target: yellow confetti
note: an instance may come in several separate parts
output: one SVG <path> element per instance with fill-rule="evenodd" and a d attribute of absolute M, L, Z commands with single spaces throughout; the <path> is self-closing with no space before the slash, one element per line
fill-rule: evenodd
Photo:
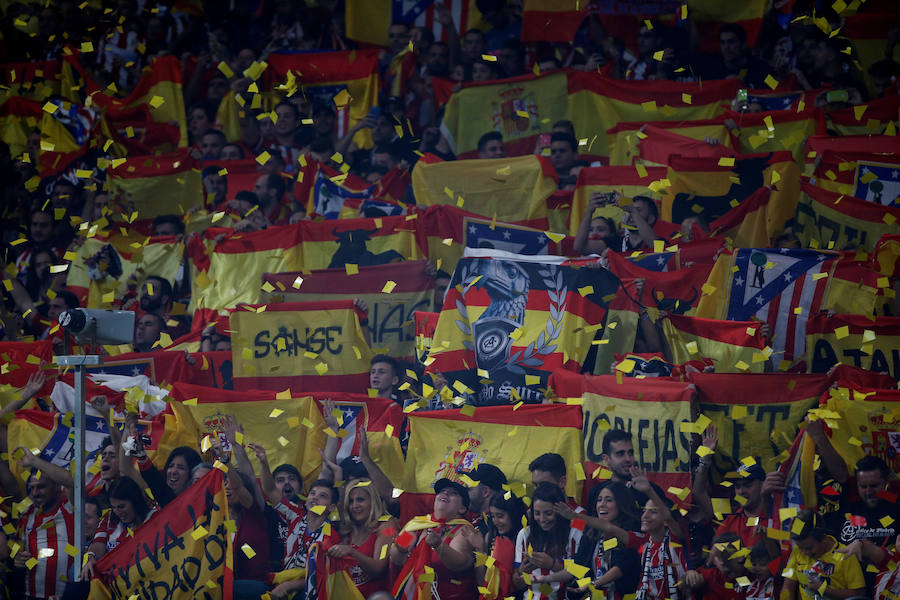
<path fill-rule="evenodd" d="M 157 95 L 152 97 L 149 103 L 153 108 L 158 108 L 165 103 L 165 98 Z"/>
<path fill-rule="evenodd" d="M 359 272 L 359 268 L 357 264 L 350 263 L 346 263 L 345 266 L 346 271 L 347 275 L 357 275 Z"/>
<path fill-rule="evenodd" d="M 385 293 L 390 294 L 395 288 L 397 284 L 393 281 L 387 281 L 384 285 L 383 290 L 382 288 L 382 293 Z"/>
<path fill-rule="evenodd" d="M 767 75 L 764 81 L 768 87 L 772 89 L 776 89 L 779 84 L 778 80 L 774 78 L 770 73 L 769 75 Z"/>

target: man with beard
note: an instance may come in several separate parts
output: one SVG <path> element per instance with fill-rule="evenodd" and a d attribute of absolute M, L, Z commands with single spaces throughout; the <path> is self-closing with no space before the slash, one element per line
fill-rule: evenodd
<path fill-rule="evenodd" d="M 173 296 L 172 287 L 169 281 L 157 275 L 150 275 L 146 279 L 142 287 L 139 301 L 141 311 L 159 316 L 165 319 L 172 307 Z"/>

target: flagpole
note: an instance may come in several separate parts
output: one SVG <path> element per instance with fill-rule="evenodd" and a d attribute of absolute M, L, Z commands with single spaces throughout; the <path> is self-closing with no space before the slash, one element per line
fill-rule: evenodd
<path fill-rule="evenodd" d="M 74 478 L 74 511 L 75 515 L 74 524 L 74 536 L 76 552 L 74 574 L 76 583 L 81 581 L 81 568 L 83 563 L 85 531 L 84 519 L 85 497 L 85 443 L 86 425 L 85 416 L 86 394 L 86 366 L 91 365 L 99 365 L 103 363 L 102 356 L 98 355 L 66 355 L 57 357 L 57 365 L 75 368 L 75 407 L 73 427 L 74 431 L 74 450 L 72 459 L 75 463 Z"/>

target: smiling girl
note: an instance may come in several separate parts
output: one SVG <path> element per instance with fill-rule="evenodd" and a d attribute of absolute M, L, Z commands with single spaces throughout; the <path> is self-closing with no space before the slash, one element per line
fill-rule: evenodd
<path fill-rule="evenodd" d="M 513 580 L 517 589 L 524 589 L 530 586 L 533 600 L 555 600 L 565 597 L 565 589 L 560 583 L 571 578 L 564 566 L 564 560 L 573 558 L 583 533 L 578 529 L 572 528 L 569 520 L 557 512 L 554 505 L 560 502 L 566 503 L 565 494 L 558 486 L 548 482 L 542 482 L 537 485 L 532 496 L 531 513 L 528 526 L 519 532 L 516 543 L 515 564 L 518 570 Z"/>

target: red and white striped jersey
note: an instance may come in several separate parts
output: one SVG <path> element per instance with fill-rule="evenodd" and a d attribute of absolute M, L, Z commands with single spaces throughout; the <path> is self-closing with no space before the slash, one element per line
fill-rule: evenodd
<path fill-rule="evenodd" d="M 130 529 L 120 521 L 113 523 L 111 518 L 113 514 L 111 510 L 104 515 L 99 524 L 92 543 L 101 543 L 105 544 L 107 552 L 115 549 L 118 545 L 131 537 Z M 144 521 L 148 520 L 157 512 L 157 508 L 153 507 L 150 511 Z"/>
<path fill-rule="evenodd" d="M 21 542 L 38 564 L 27 571 L 25 585 L 26 595 L 38 598 L 45 598 L 62 595 L 65 589 L 65 580 L 70 569 L 74 564 L 74 558 L 65 552 L 66 544 L 74 544 L 74 509 L 66 497 L 62 496 L 59 503 L 49 510 L 43 511 L 32 504 L 19 519 L 18 535 Z"/>

